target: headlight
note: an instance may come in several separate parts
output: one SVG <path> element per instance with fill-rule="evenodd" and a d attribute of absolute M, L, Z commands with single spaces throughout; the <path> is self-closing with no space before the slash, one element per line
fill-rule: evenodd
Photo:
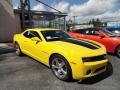
<path fill-rule="evenodd" d="M 83 62 L 91 62 L 104 60 L 106 59 L 106 54 L 103 55 L 90 57 L 84 57 L 82 58 Z"/>

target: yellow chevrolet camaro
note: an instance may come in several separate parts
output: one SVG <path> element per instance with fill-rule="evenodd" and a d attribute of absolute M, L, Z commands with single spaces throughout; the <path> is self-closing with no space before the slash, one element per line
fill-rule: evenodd
<path fill-rule="evenodd" d="M 76 40 L 78 39 L 71 38 L 65 31 L 56 29 L 44 28 L 36 28 L 34 29 L 28 29 L 23 32 L 24 33 L 14 35 L 14 41 L 17 55 L 25 54 L 50 67 L 54 75 L 61 80 L 67 80 L 71 79 L 82 80 L 89 77 L 97 75 L 105 71 L 106 70 L 106 66 L 108 62 L 108 61 L 106 58 L 106 50 L 104 46 L 96 42 L 88 40 L 82 39 Z"/>

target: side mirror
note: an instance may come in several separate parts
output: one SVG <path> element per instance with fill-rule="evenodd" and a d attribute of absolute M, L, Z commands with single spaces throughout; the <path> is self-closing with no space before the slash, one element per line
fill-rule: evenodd
<path fill-rule="evenodd" d="M 102 39 L 103 37 L 104 39 L 105 35 L 100 33 L 99 35 Z"/>
<path fill-rule="evenodd" d="M 38 37 L 34 37 L 30 39 L 33 41 L 41 42 L 41 41 Z"/>

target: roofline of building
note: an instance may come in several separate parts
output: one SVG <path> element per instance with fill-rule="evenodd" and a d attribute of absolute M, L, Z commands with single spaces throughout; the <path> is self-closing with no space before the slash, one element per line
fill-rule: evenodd
<path fill-rule="evenodd" d="M 67 16 L 67 13 L 54 12 L 41 11 L 30 10 L 30 12 L 26 10 L 25 9 L 24 13 L 29 13 L 37 15 L 49 15 L 62 16 Z M 14 9 L 14 13 L 18 13 L 19 14 L 23 12 L 19 9 Z"/>

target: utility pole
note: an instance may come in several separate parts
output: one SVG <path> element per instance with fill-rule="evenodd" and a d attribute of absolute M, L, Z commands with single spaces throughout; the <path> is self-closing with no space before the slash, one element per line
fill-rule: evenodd
<path fill-rule="evenodd" d="M 73 29 L 75 29 L 76 19 L 77 16 L 73 16 L 73 21 L 74 19 L 73 24 Z"/>
<path fill-rule="evenodd" d="M 74 24 L 75 26 L 76 21 L 76 17 L 78 16 L 73 16 Z"/>
<path fill-rule="evenodd" d="M 21 14 L 21 19 L 22 21 L 21 25 L 23 30 L 25 29 L 25 17 L 26 13 L 28 14 L 29 20 L 29 25 L 30 23 L 29 27 L 31 27 L 31 21 L 30 8 L 30 0 L 20 0 Z M 27 12 L 26 12 L 26 11 L 27 11 Z"/>

